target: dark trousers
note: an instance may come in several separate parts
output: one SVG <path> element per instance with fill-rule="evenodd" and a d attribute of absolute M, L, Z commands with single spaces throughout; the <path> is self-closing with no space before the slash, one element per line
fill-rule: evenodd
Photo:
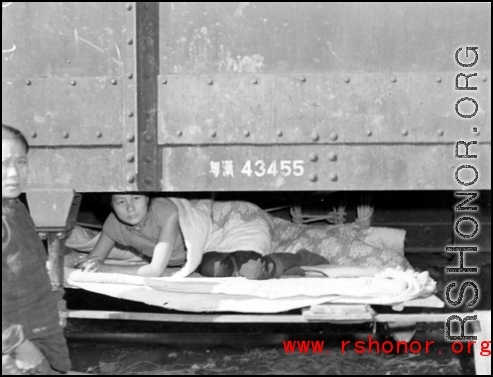
<path fill-rule="evenodd" d="M 197 272 L 206 277 L 225 277 L 242 276 L 248 279 L 257 280 L 265 280 L 271 278 L 278 278 L 285 273 L 303 275 L 302 270 L 296 267 L 307 265 L 313 265 L 328 264 L 327 260 L 319 255 L 305 250 L 300 250 L 296 254 L 288 253 L 276 253 L 265 256 L 253 251 L 239 251 L 231 253 L 209 252 L 205 253 Z"/>

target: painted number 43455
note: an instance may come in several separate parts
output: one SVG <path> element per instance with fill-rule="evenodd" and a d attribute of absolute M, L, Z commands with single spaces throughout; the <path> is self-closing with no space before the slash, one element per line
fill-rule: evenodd
<path fill-rule="evenodd" d="M 267 175 L 277 176 L 279 174 L 283 176 L 288 176 L 292 175 L 297 176 L 302 176 L 304 173 L 304 160 L 281 160 L 278 165 L 276 160 L 272 161 L 270 165 L 267 168 L 267 164 L 262 160 L 258 160 L 254 162 L 247 160 L 240 173 L 247 175 L 249 178 L 253 175 L 260 177 Z"/>

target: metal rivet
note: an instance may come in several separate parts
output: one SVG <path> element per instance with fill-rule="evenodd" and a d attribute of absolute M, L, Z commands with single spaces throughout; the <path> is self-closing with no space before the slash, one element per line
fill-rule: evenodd
<path fill-rule="evenodd" d="M 394 76 L 392 76 L 390 80 L 391 80 L 391 82 L 395 83 L 397 80 L 398 79 Z"/>
<path fill-rule="evenodd" d="M 338 177 L 337 174 L 332 172 L 332 173 L 329 174 L 329 179 L 332 181 L 337 181 Z"/>
<path fill-rule="evenodd" d="M 255 85 L 258 84 L 258 80 L 255 78 L 251 80 L 251 83 Z"/>
<path fill-rule="evenodd" d="M 37 138 L 37 133 L 35 132 L 31 132 L 31 137 L 33 138 Z"/>
<path fill-rule="evenodd" d="M 130 153 L 126 155 L 126 158 L 127 162 L 132 163 L 135 161 L 135 155 L 132 153 Z"/>
<path fill-rule="evenodd" d="M 176 136 L 178 137 L 181 137 L 183 134 L 184 133 L 180 130 L 176 132 Z"/>
<path fill-rule="evenodd" d="M 482 76 L 482 81 L 485 82 L 487 81 L 487 77 L 486 76 Z"/>
<path fill-rule="evenodd" d="M 151 184 L 153 182 L 153 178 L 149 176 L 147 176 L 144 180 L 145 183 L 147 184 Z"/>
<path fill-rule="evenodd" d="M 283 135 L 283 131 L 279 129 L 276 133 L 278 137 L 282 137 Z"/>
<path fill-rule="evenodd" d="M 312 153 L 309 154 L 309 160 L 313 162 L 317 161 L 318 159 L 318 158 L 317 154 L 312 152 Z"/>
<path fill-rule="evenodd" d="M 310 173 L 309 176 L 309 180 L 313 182 L 317 181 L 318 177 L 317 178 L 317 174 L 313 173 Z"/>
<path fill-rule="evenodd" d="M 133 77 L 133 73 L 128 73 L 127 76 L 128 79 L 132 79 Z"/>
<path fill-rule="evenodd" d="M 102 136 L 102 132 L 101 131 L 97 131 L 96 134 L 96 136 L 97 138 L 101 138 Z"/>
<path fill-rule="evenodd" d="M 144 136 L 144 138 L 147 143 L 148 141 L 148 143 L 153 141 L 153 136 L 148 134 Z"/>
<path fill-rule="evenodd" d="M 442 79 L 439 75 L 436 79 L 437 84 L 438 83 L 441 83 L 442 81 Z"/>
<path fill-rule="evenodd" d="M 131 118 L 134 116 L 134 112 L 130 111 L 129 113 L 128 111 L 128 117 Z"/>
<path fill-rule="evenodd" d="M 129 38 L 127 41 L 128 46 L 129 45 L 132 45 L 133 43 L 133 39 Z"/>
<path fill-rule="evenodd" d="M 65 139 L 69 138 L 69 133 L 67 132 L 63 132 L 62 137 Z"/>
<path fill-rule="evenodd" d="M 318 133 L 314 132 L 311 134 L 311 138 L 313 141 L 317 141 L 319 140 L 319 136 Z"/>
<path fill-rule="evenodd" d="M 163 80 L 162 78 L 162 84 L 165 85 L 169 82 L 168 81 L 165 77 Z"/>
<path fill-rule="evenodd" d="M 30 85 L 33 83 L 29 80 L 27 80 L 26 79 L 25 84 L 29 86 Z"/>
<path fill-rule="evenodd" d="M 212 131 L 208 134 L 210 134 L 210 137 L 215 138 L 217 135 L 216 131 Z"/>
<path fill-rule="evenodd" d="M 145 160 L 146 163 L 150 163 L 154 161 L 153 160 L 152 156 L 148 155 L 147 155 L 144 160 Z"/>
<path fill-rule="evenodd" d="M 127 134 L 126 137 L 127 142 L 134 142 L 135 140 L 135 135 L 131 134 Z"/>
<path fill-rule="evenodd" d="M 214 81 L 210 78 L 208 79 L 207 80 L 207 84 L 209 85 L 213 85 L 214 83 Z"/>
<path fill-rule="evenodd" d="M 329 152 L 328 157 L 330 161 L 335 161 L 337 158 L 337 156 L 335 152 Z"/>
<path fill-rule="evenodd" d="M 371 137 L 372 135 L 372 131 L 371 130 L 367 130 L 366 133 L 368 137 Z"/>
<path fill-rule="evenodd" d="M 245 137 L 249 137 L 250 136 L 250 132 L 247 130 L 246 129 L 243 133 L 243 134 Z"/>
<path fill-rule="evenodd" d="M 116 85 L 117 84 L 117 80 L 115 79 L 111 79 L 111 83 L 112 85 Z"/>
<path fill-rule="evenodd" d="M 135 175 L 133 174 L 128 174 L 127 177 L 127 182 L 132 183 L 136 182 L 135 181 Z"/>
<path fill-rule="evenodd" d="M 329 136 L 330 140 L 335 141 L 338 139 L 338 134 L 334 132 L 331 132 Z"/>
<path fill-rule="evenodd" d="M 127 12 L 128 11 L 131 11 L 132 9 L 132 5 L 128 4 L 126 7 Z"/>
<path fill-rule="evenodd" d="M 408 134 L 408 130 L 404 129 L 401 131 L 401 132 L 403 136 L 407 136 Z"/>
<path fill-rule="evenodd" d="M 345 77 L 344 80 L 345 83 L 349 83 L 350 82 L 350 78 L 349 77 Z"/>
<path fill-rule="evenodd" d="M 440 128 L 437 132 L 438 137 L 439 136 L 443 136 L 444 135 L 444 131 L 441 129 Z"/>

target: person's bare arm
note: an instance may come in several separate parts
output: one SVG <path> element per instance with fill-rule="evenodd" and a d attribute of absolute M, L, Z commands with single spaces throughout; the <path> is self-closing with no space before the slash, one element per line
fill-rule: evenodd
<path fill-rule="evenodd" d="M 87 256 L 83 258 L 77 263 L 76 268 L 81 268 L 85 270 L 89 268 L 90 264 L 95 261 L 104 262 L 115 245 L 115 242 L 103 232 L 101 232 L 100 236 L 93 250 Z"/>

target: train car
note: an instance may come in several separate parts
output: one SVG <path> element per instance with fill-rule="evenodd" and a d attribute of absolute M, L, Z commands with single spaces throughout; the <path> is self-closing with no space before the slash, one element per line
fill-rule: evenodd
<path fill-rule="evenodd" d="M 483 206 L 481 249 L 490 264 L 491 238 L 491 11 L 487 4 L 337 3 L 266 3 L 70 2 L 52 3 L 2 2 L 2 122 L 20 128 L 27 136 L 32 147 L 30 189 L 42 190 L 40 196 L 53 198 L 64 187 L 85 195 L 105 192 L 214 193 L 228 192 L 236 197 L 266 197 L 289 198 L 315 192 L 372 193 L 383 203 L 393 199 L 392 211 L 380 217 L 380 221 L 408 227 L 415 251 L 441 253 L 452 240 L 456 215 L 451 209 L 461 197 L 453 195 L 457 191 L 480 192 Z M 420 212 L 414 205 L 431 205 Z M 439 199 L 447 196 L 446 205 Z"/>
<path fill-rule="evenodd" d="M 448 190 L 461 189 L 454 177 L 458 162 L 454 160 L 454 145 L 460 140 L 476 140 L 476 168 L 483 171 L 473 188 L 488 191 L 492 185 L 489 173 L 491 132 L 490 83 L 490 17 L 480 4 L 428 5 L 425 10 L 412 4 L 247 3 L 14 3 L 3 3 L 2 122 L 19 126 L 28 136 L 33 149 L 31 188 L 69 187 L 81 192 L 128 191 L 181 191 Z M 462 118 L 455 110 L 457 100 L 471 96 L 479 106 L 474 118 Z M 470 91 L 456 90 L 456 75 L 477 73 L 467 81 L 478 90 Z M 459 107 L 463 114 L 473 114 L 475 105 L 466 100 Z M 461 60 L 470 64 L 478 56 L 474 67 L 461 67 L 455 59 L 457 49 Z M 466 58 L 468 44 L 479 47 Z M 457 85 L 466 86 L 463 76 Z"/>

